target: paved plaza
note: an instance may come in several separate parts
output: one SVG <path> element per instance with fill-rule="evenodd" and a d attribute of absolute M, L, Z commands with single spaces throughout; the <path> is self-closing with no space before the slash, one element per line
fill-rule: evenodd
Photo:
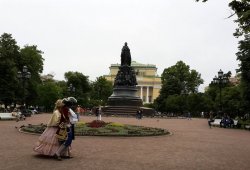
<path fill-rule="evenodd" d="M 74 158 L 61 161 L 56 160 L 48 157 L 40 156 L 32 150 L 39 136 L 35 135 L 21 133 L 15 128 L 23 125 L 45 123 L 49 120 L 50 114 L 39 114 L 27 118 L 27 120 L 18 122 L 12 121 L 0 121 L 0 170 L 95 170 L 152 170 L 156 169 L 167 170 L 165 169 L 173 170 L 177 169 L 186 170 L 191 170 L 195 169 L 200 170 L 250 170 L 250 131 L 233 129 L 215 128 L 209 129 L 206 119 L 194 119 L 190 120 L 184 119 L 166 119 L 146 118 L 139 120 L 132 118 L 103 117 L 102 119 L 107 122 L 118 122 L 122 123 L 163 128 L 172 132 L 172 135 L 153 137 L 77 137 L 73 144 L 73 154 Z M 82 116 L 80 119 L 87 122 L 95 119 L 95 117 L 88 117 Z"/>

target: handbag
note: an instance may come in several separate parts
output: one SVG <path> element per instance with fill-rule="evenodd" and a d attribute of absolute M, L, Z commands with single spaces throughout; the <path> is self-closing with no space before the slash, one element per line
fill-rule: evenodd
<path fill-rule="evenodd" d="M 66 140 L 68 135 L 67 134 L 67 128 L 66 128 L 64 123 L 62 122 L 59 126 L 57 131 L 56 132 L 56 137 L 57 137 L 59 141 L 65 141 Z"/>

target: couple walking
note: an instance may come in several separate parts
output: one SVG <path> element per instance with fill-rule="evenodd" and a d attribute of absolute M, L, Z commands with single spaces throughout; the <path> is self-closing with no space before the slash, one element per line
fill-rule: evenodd
<path fill-rule="evenodd" d="M 62 160 L 62 157 L 67 158 L 71 158 L 70 152 L 72 140 L 74 140 L 74 125 L 78 120 L 77 116 L 74 112 L 75 109 L 77 105 L 77 100 L 73 97 L 67 97 L 69 98 L 60 99 L 56 101 L 55 106 L 53 113 L 53 114 L 50 119 L 45 130 L 39 138 L 35 148 L 34 147 L 34 151 L 39 153 L 43 155 L 53 156 L 54 157 L 58 160 Z"/>

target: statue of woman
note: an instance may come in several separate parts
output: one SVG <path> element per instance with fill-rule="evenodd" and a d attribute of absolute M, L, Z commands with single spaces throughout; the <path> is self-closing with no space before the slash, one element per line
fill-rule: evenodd
<path fill-rule="evenodd" d="M 127 45 L 127 42 L 125 42 L 125 44 L 122 49 L 121 56 L 121 66 L 128 65 L 126 66 L 131 66 L 131 59 L 130 50 Z"/>

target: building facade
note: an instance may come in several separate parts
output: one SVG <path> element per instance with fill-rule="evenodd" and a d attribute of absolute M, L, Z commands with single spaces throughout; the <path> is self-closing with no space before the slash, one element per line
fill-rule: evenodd
<path fill-rule="evenodd" d="M 155 65 L 151 64 L 142 64 L 132 60 L 131 65 L 133 67 L 136 74 L 137 84 L 138 82 L 137 89 L 138 87 L 137 95 L 142 99 L 143 103 L 153 103 L 153 102 L 159 95 L 159 94 L 161 87 L 161 77 L 157 75 L 157 69 Z M 120 66 L 120 64 L 111 64 L 110 68 L 109 66 L 110 71 L 109 75 L 104 75 L 105 78 L 113 83 L 114 83 L 115 78 Z"/>

